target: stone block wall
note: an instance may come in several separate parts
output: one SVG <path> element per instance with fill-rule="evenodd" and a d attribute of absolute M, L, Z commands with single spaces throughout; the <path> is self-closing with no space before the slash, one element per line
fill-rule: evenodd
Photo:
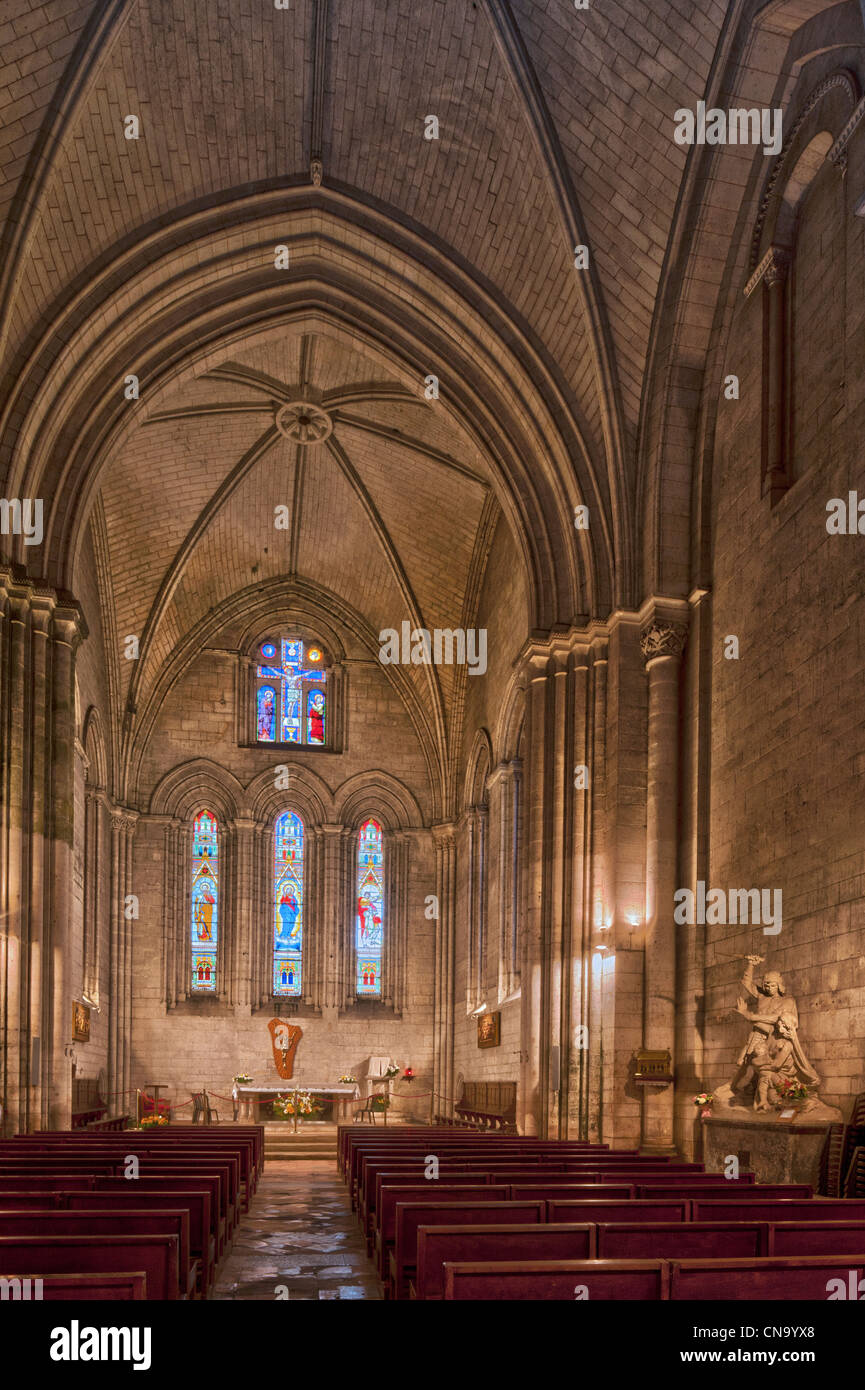
<path fill-rule="evenodd" d="M 792 485 L 774 507 L 761 494 L 761 292 L 739 299 L 723 372 L 740 376 L 741 398 L 720 406 L 714 465 L 713 657 L 711 715 L 710 887 L 765 888 L 782 893 L 782 925 L 778 934 L 764 934 L 762 926 L 706 925 L 704 1082 L 711 1087 L 731 1078 L 747 1026 L 733 1010 L 745 953 L 766 956 L 765 968 L 779 969 L 799 1008 L 801 1042 L 822 1079 L 822 1098 L 845 1109 L 865 1084 L 865 859 L 861 810 L 865 788 L 865 590 L 862 579 L 865 536 L 827 533 L 827 503 L 852 491 L 865 498 L 862 440 L 865 423 L 865 391 L 860 370 L 865 314 L 861 290 L 865 260 L 861 221 L 853 214 L 865 177 L 865 141 L 860 127 L 849 145 L 846 175 L 824 160 L 802 208 L 792 276 Z M 732 635 L 739 640 L 739 659 L 725 659 L 725 644 Z"/>

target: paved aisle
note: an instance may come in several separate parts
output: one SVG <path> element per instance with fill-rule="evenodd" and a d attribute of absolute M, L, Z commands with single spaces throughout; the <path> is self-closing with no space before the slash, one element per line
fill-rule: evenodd
<path fill-rule="evenodd" d="M 215 1283 L 214 1298 L 223 1300 L 238 1299 L 275 1300 L 276 1285 L 287 1285 L 290 1299 L 381 1299 L 381 1290 L 343 1184 L 332 1162 L 269 1160 L 248 1216 L 242 1218 L 232 1247 Z"/>

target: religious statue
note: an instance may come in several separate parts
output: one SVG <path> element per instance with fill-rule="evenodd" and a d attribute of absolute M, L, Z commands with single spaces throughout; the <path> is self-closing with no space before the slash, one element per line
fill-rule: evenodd
<path fill-rule="evenodd" d="M 799 1016 L 795 998 L 787 993 L 782 975 L 776 970 L 765 971 L 755 984 L 754 968 L 762 963 L 764 957 L 748 954 L 735 1010 L 750 1022 L 750 1031 L 737 1059 L 737 1071 L 731 1082 L 715 1089 L 715 1102 L 722 1105 L 732 1105 L 737 1092 L 750 1082 L 754 1085 L 753 1107 L 754 1111 L 768 1111 L 780 1098 L 779 1086 L 786 1080 L 796 1081 L 815 1090 L 819 1083 L 819 1076 L 806 1057 L 798 1037 Z M 809 1099 L 809 1108 L 820 1103 L 813 1094 Z"/>

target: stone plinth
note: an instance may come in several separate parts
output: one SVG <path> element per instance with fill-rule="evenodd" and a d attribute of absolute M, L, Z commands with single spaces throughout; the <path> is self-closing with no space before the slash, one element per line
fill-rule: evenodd
<path fill-rule="evenodd" d="M 741 1168 L 755 1171 L 757 1181 L 763 1183 L 783 1183 L 788 1182 L 811 1183 L 816 1190 L 820 1155 L 826 1131 L 826 1124 L 784 1121 L 775 1117 L 750 1120 L 732 1116 L 714 1117 L 703 1121 L 703 1158 L 707 1171 L 722 1171 L 728 1154 L 740 1155 Z"/>

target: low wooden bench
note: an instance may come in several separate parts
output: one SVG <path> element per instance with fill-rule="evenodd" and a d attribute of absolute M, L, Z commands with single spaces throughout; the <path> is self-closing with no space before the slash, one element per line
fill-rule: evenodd
<path fill-rule="evenodd" d="M 865 1256 L 831 1255 L 800 1256 L 785 1258 L 693 1260 L 671 1263 L 670 1296 L 672 1300 L 740 1301 L 745 1302 L 772 1300 L 819 1302 L 829 1300 L 828 1281 L 841 1279 L 846 1289 L 851 1272 L 857 1284 L 865 1274 Z"/>
<path fill-rule="evenodd" d="M 147 1298 L 154 1301 L 178 1299 L 179 1240 L 177 1236 L 147 1235 L 69 1235 L 56 1234 L 43 1236 L 0 1236 L 0 1276 L 13 1276 L 30 1270 L 35 1278 L 57 1273 L 99 1274 L 112 1273 L 143 1273 L 147 1280 Z"/>
<path fill-rule="evenodd" d="M 424 1225 L 419 1229 L 417 1239 L 416 1271 L 413 1283 L 417 1298 L 424 1300 L 440 1300 L 444 1298 L 444 1268 L 447 1263 L 477 1262 L 492 1263 L 528 1262 L 540 1260 L 586 1260 L 595 1258 L 595 1226 L 591 1224 L 508 1224 L 503 1222 L 467 1226 L 445 1225 Z"/>
<path fill-rule="evenodd" d="M 614 1300 L 655 1301 L 669 1297 L 669 1263 L 661 1260 L 625 1260 L 603 1261 L 570 1260 L 544 1261 L 527 1262 L 485 1262 L 445 1263 L 444 1268 L 444 1296 L 446 1300 L 525 1301 L 575 1301 L 577 1288 L 587 1288 L 589 1302 Z"/>
<path fill-rule="evenodd" d="M 482 1130 L 491 1130 L 506 1133 L 516 1133 L 516 1109 L 517 1083 L 513 1081 L 465 1081 L 455 1108 L 455 1114 L 458 1120 Z"/>
<path fill-rule="evenodd" d="M 390 1255 L 387 1294 L 398 1299 L 408 1297 L 410 1282 L 414 1279 L 418 1255 L 418 1234 L 421 1227 L 444 1226 L 455 1227 L 497 1224 L 538 1225 L 546 1221 L 544 1202 L 493 1202 L 449 1201 L 442 1203 L 419 1202 L 398 1203 L 396 1210 L 396 1231 L 394 1247 Z"/>

